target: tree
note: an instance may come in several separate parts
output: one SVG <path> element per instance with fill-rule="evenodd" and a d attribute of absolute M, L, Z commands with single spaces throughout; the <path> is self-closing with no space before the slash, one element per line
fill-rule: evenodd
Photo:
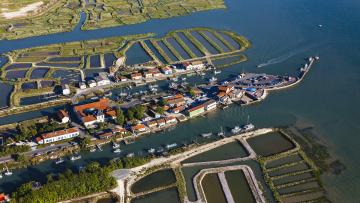
<path fill-rule="evenodd" d="M 160 106 L 158 106 L 155 110 L 156 112 L 160 114 L 164 114 L 164 108 Z"/>
<path fill-rule="evenodd" d="M 81 139 L 79 144 L 82 149 L 84 149 L 88 146 L 86 145 L 89 145 L 91 141 L 89 137 L 85 137 Z"/>
<path fill-rule="evenodd" d="M 141 105 L 137 105 L 135 108 L 135 113 L 134 115 L 136 119 L 141 120 L 143 118 L 145 111 L 145 107 Z"/>
<path fill-rule="evenodd" d="M 119 125 L 123 125 L 125 121 L 125 117 L 123 111 L 122 112 L 121 108 L 117 108 L 116 111 L 117 116 L 116 119 L 116 123 Z"/>
<path fill-rule="evenodd" d="M 14 136 L 17 141 L 27 140 L 33 137 L 34 136 L 38 134 L 36 127 L 34 123 L 31 123 L 27 124 L 20 124 L 17 126 L 18 134 Z"/>
<path fill-rule="evenodd" d="M 158 101 L 158 105 L 163 106 L 167 105 L 167 101 L 165 99 L 161 99 Z"/>
<path fill-rule="evenodd" d="M 15 161 L 20 162 L 25 162 L 27 159 L 25 155 L 21 154 L 15 154 L 12 156 Z"/>
<path fill-rule="evenodd" d="M 128 110 L 127 108 L 126 114 L 127 120 L 130 121 L 134 119 L 135 117 L 134 116 L 135 112 L 134 114 L 134 108 L 129 108 Z"/>
<path fill-rule="evenodd" d="M 189 93 L 191 96 L 191 97 L 195 97 L 196 94 L 194 90 L 192 88 L 191 90 L 190 88 Z"/>

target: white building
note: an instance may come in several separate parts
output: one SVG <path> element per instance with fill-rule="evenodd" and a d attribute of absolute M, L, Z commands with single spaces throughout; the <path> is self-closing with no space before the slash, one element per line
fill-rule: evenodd
<path fill-rule="evenodd" d="M 208 101 L 204 103 L 205 109 L 207 111 L 209 111 L 215 109 L 217 106 L 217 102 L 214 100 L 211 99 L 209 100 Z"/>
<path fill-rule="evenodd" d="M 86 89 L 87 86 L 86 85 L 84 82 L 79 82 L 79 87 L 81 90 Z"/>
<path fill-rule="evenodd" d="M 161 69 L 162 71 L 165 75 L 169 75 L 173 73 L 173 72 L 172 68 L 168 67 L 165 67 Z"/>
<path fill-rule="evenodd" d="M 92 87 L 96 87 L 97 84 L 96 83 L 94 80 L 90 80 L 87 82 L 89 87 L 92 88 Z"/>
<path fill-rule="evenodd" d="M 108 79 L 109 78 L 103 75 L 100 75 L 95 78 L 97 85 L 98 86 L 108 85 L 110 84 L 110 80 Z"/>
<path fill-rule="evenodd" d="M 69 122 L 70 121 L 70 117 L 69 117 L 68 113 L 63 110 L 61 110 L 57 112 L 57 115 L 60 122 L 64 124 Z"/>
<path fill-rule="evenodd" d="M 63 84 L 62 87 L 62 94 L 65 95 L 69 95 L 71 92 L 68 84 Z"/>
<path fill-rule="evenodd" d="M 55 142 L 60 141 L 66 139 L 68 139 L 79 136 L 79 134 L 80 134 L 78 129 L 74 127 L 75 128 L 72 128 L 61 130 L 43 134 L 35 139 L 38 144 L 46 144 Z"/>

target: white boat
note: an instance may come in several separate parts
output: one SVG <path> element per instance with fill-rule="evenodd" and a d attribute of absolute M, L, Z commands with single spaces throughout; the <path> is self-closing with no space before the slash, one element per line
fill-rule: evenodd
<path fill-rule="evenodd" d="M 241 129 L 239 126 L 235 126 L 232 130 L 231 128 L 231 132 L 234 134 L 238 133 L 242 130 Z"/>
<path fill-rule="evenodd" d="M 96 152 L 96 148 L 92 148 L 88 151 L 92 152 Z"/>
<path fill-rule="evenodd" d="M 251 123 L 244 125 L 242 128 L 242 132 L 246 132 L 254 129 L 256 127 L 252 124 Z"/>
<path fill-rule="evenodd" d="M 102 152 L 102 149 L 100 145 L 96 145 L 96 146 L 100 152 L 101 150 Z"/>
<path fill-rule="evenodd" d="M 71 156 L 70 159 L 72 161 L 73 161 L 81 159 L 81 155 L 73 155 L 75 156 Z"/>
<path fill-rule="evenodd" d="M 121 153 L 121 149 L 117 148 L 119 149 L 116 149 L 112 152 L 117 153 Z"/>
<path fill-rule="evenodd" d="M 216 82 L 217 80 L 217 78 L 215 77 L 211 77 L 209 80 L 209 82 Z"/>
<path fill-rule="evenodd" d="M 170 80 L 177 82 L 179 80 L 177 79 L 179 78 L 175 77 Z"/>
<path fill-rule="evenodd" d="M 5 164 L 6 171 L 5 169 L 4 175 L 9 176 L 11 176 L 13 173 L 9 170 L 7 166 Z"/>
<path fill-rule="evenodd" d="M 321 58 L 319 56 L 315 56 L 315 60 L 319 60 Z"/>
<path fill-rule="evenodd" d="M 184 77 L 180 79 L 183 81 L 187 81 L 185 80 L 188 78 Z"/>
<path fill-rule="evenodd" d="M 155 153 L 155 149 L 153 148 L 151 148 L 147 150 L 149 154 L 151 154 Z"/>
<path fill-rule="evenodd" d="M 120 146 L 121 145 L 115 142 L 113 142 L 112 148 L 115 149 L 119 148 Z"/>
<path fill-rule="evenodd" d="M 202 133 L 201 136 L 205 138 L 208 138 L 212 136 L 212 132 L 208 132 L 210 133 Z"/>
<path fill-rule="evenodd" d="M 222 126 L 220 132 L 219 131 L 217 135 L 221 137 L 225 135 L 225 133 L 223 131 Z"/>
<path fill-rule="evenodd" d="M 177 146 L 177 143 L 171 143 L 173 144 L 168 144 L 167 143 L 166 148 L 169 149 L 173 148 Z"/>
<path fill-rule="evenodd" d="M 64 159 L 62 158 L 58 158 L 55 162 L 55 164 L 59 164 L 64 162 Z"/>
<path fill-rule="evenodd" d="M 126 155 L 126 157 L 131 158 L 135 156 L 135 154 L 134 153 L 130 153 Z"/>
<path fill-rule="evenodd" d="M 0 175 L 0 179 L 4 178 L 3 177 L 1 173 Z"/>
<path fill-rule="evenodd" d="M 221 73 L 221 71 L 219 70 L 214 70 L 214 74 L 216 75 Z"/>

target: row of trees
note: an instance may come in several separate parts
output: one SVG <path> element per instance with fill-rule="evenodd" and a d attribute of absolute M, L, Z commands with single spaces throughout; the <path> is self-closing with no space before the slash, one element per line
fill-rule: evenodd
<path fill-rule="evenodd" d="M 116 123 L 120 125 L 122 125 L 126 122 L 124 121 L 131 121 L 135 119 L 141 120 L 143 117 L 146 110 L 146 108 L 142 105 L 138 105 L 127 109 L 124 113 L 121 108 L 118 107 L 116 110 L 117 114 Z"/>
<path fill-rule="evenodd" d="M 55 130 L 62 129 L 67 127 L 67 124 L 60 124 L 56 122 L 43 123 L 27 122 L 23 122 L 25 123 L 20 123 L 17 127 L 17 132 L 14 136 L 15 141 L 23 141 L 31 139 L 33 137 L 46 132 L 50 132 Z"/>

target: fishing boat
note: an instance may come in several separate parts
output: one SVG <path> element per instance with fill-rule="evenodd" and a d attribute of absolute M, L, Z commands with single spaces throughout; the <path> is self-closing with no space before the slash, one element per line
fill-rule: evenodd
<path fill-rule="evenodd" d="M 155 149 L 153 148 L 151 148 L 147 150 L 149 154 L 151 154 L 155 153 Z"/>
<path fill-rule="evenodd" d="M 113 150 L 113 153 L 121 153 L 121 149 L 118 148 L 118 149 Z"/>
<path fill-rule="evenodd" d="M 59 164 L 64 162 L 64 159 L 62 158 L 58 158 L 55 162 L 55 164 Z"/>
<path fill-rule="evenodd" d="M 221 71 L 219 70 L 214 70 L 214 74 L 216 75 L 221 73 Z"/>
<path fill-rule="evenodd" d="M 177 143 L 173 143 L 171 144 L 167 144 L 166 147 L 168 150 L 172 148 L 175 148 L 177 145 Z"/>
<path fill-rule="evenodd" d="M 241 129 L 238 125 L 236 126 L 232 129 L 231 130 L 232 133 L 235 134 L 240 132 L 241 130 Z"/>
<path fill-rule="evenodd" d="M 220 130 L 217 135 L 220 137 L 224 136 L 225 134 L 223 131 L 222 127 L 221 126 Z"/>
<path fill-rule="evenodd" d="M 130 153 L 126 155 L 126 157 L 131 158 L 135 156 L 135 154 L 134 153 Z"/>
<path fill-rule="evenodd" d="M 7 166 L 5 164 L 5 170 L 4 175 L 9 176 L 11 176 L 13 173 L 9 170 Z"/>
<path fill-rule="evenodd" d="M 210 133 L 202 133 L 201 136 L 205 138 L 208 138 L 212 136 L 212 132 L 208 132 Z"/>
<path fill-rule="evenodd" d="M 246 132 L 254 129 L 255 127 L 253 124 L 249 123 L 250 124 L 245 124 L 247 125 L 242 126 L 242 132 Z"/>
<path fill-rule="evenodd" d="M 209 79 L 209 83 L 210 81 L 212 83 L 217 81 L 217 78 L 216 77 L 212 77 Z"/>
<path fill-rule="evenodd" d="M 113 142 L 112 148 L 115 149 L 119 148 L 120 146 L 121 145 L 115 142 Z"/>
<path fill-rule="evenodd" d="M 96 152 L 96 148 L 92 148 L 88 151 L 92 152 Z"/>
<path fill-rule="evenodd" d="M 71 161 L 75 161 L 81 159 L 81 155 L 74 155 L 70 157 L 70 159 Z"/>
<path fill-rule="evenodd" d="M 100 152 L 101 150 L 102 152 L 102 149 L 100 145 L 96 145 L 96 146 Z"/>

